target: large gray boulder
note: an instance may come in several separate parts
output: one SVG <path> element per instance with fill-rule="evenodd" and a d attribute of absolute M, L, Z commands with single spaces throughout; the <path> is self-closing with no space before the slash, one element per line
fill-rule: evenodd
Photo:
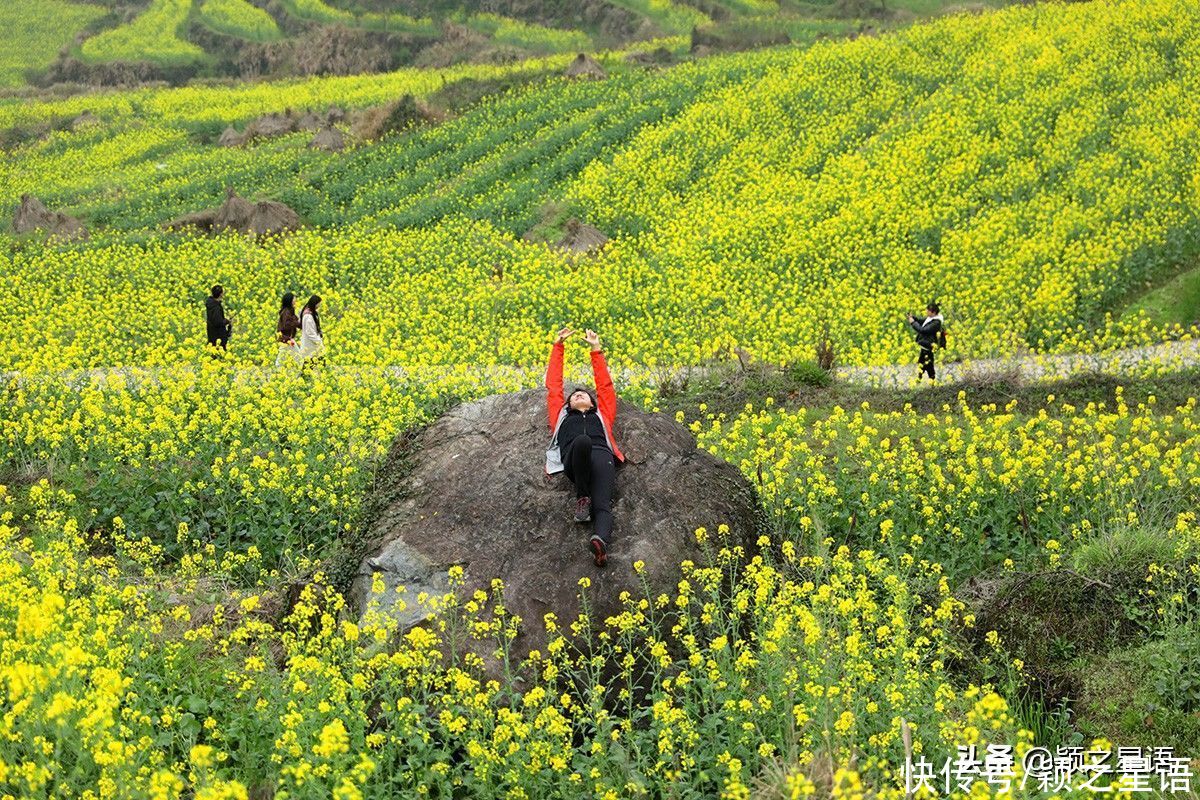
<path fill-rule="evenodd" d="M 521 660 L 534 648 L 545 652 L 544 615 L 552 611 L 565 631 L 580 612 L 579 579 L 592 579 L 587 595 L 594 631 L 621 609 L 620 594 L 627 590 L 635 599 L 644 596 L 643 578 L 653 596 L 675 593 L 680 563 L 687 558 L 701 564 L 705 558 L 693 532 L 703 525 L 715 540 L 719 524 L 727 524 L 733 544 L 751 545 L 757 533 L 757 502 L 751 486 L 734 467 L 697 448 L 692 433 L 666 415 L 647 413 L 626 403 L 619 404 L 615 434 L 627 460 L 617 471 L 614 511 L 615 527 L 606 568 L 596 568 L 587 549 L 592 527 L 572 521 L 573 490 L 565 477 L 545 478 L 544 457 L 549 438 L 544 389 L 492 396 L 454 408 L 415 438 L 406 457 L 409 470 L 370 529 L 375 548 L 361 563 L 350 590 L 350 601 L 361 615 L 370 603 L 398 620 L 402 631 L 421 623 L 429 614 L 416 600 L 419 593 L 441 594 L 448 590 L 448 568 L 458 564 L 465 570 L 461 596 L 489 589 L 494 578 L 503 579 L 505 608 L 523 619 L 522 631 L 511 645 L 511 657 Z M 380 597 L 371 595 L 373 574 L 379 573 L 387 590 Z M 488 661 L 494 644 L 481 643 L 473 648 Z M 633 568 L 637 560 L 646 564 L 640 577 Z M 404 599 L 403 611 L 394 601 Z"/>

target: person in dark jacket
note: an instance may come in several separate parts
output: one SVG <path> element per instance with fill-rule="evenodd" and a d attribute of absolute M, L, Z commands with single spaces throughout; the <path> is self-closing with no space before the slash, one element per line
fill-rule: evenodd
<path fill-rule="evenodd" d="M 915 333 L 915 339 L 920 349 L 918 364 L 919 368 L 919 378 L 923 378 L 926 373 L 930 379 L 936 379 L 934 357 L 934 347 L 942 330 L 944 321 L 936 302 L 931 302 L 926 309 L 926 315 L 924 319 L 918 321 L 911 313 L 907 317 L 908 323 Z"/>
<path fill-rule="evenodd" d="M 301 322 L 295 311 L 293 293 L 289 292 L 282 296 L 277 326 L 277 336 L 279 347 L 276 362 L 277 366 L 289 360 L 299 361 L 299 345 L 296 338 L 301 326 Z"/>
<path fill-rule="evenodd" d="M 564 397 L 563 381 L 564 343 L 575 331 L 565 327 L 559 331 L 553 346 L 545 378 L 548 420 L 552 438 L 546 457 L 546 475 L 563 472 L 575 487 L 574 518 L 579 523 L 594 522 L 589 545 L 596 566 L 605 567 L 613 527 L 612 504 L 616 465 L 625 461 L 612 433 L 617 404 L 615 390 L 596 331 L 586 330 L 585 339 L 591 347 L 591 358 L 596 385 L 595 393 L 583 388 L 574 389 L 569 397 Z"/>
<path fill-rule="evenodd" d="M 210 346 L 219 346 L 223 349 L 227 349 L 227 343 L 232 331 L 232 323 L 225 315 L 223 307 L 224 290 L 220 284 L 212 286 L 210 295 L 206 300 L 206 316 L 207 338 Z"/>

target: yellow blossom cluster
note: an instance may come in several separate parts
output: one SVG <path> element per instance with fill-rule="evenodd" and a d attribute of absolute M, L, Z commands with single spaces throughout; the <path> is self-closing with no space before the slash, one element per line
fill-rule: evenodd
<path fill-rule="evenodd" d="M 924 557 L 942 564 L 953 574 L 966 577 L 1001 565 L 1005 559 L 1036 560 L 1054 568 L 1063 564 L 1063 537 L 1073 546 L 1105 538 L 1135 525 L 1166 531 L 1177 530 L 1179 516 L 1200 501 L 1200 413 L 1195 396 L 1176 408 L 1162 408 L 1153 395 L 1129 403 L 1119 387 L 1112 402 L 1093 401 L 1079 407 L 1049 394 L 1037 407 L 970 403 L 965 393 L 938 413 L 919 413 L 910 406 L 898 411 L 876 411 L 866 403 L 855 409 L 834 408 L 831 413 L 749 406 L 733 418 L 710 413 L 690 423 L 702 447 L 734 463 L 757 485 L 765 501 L 787 520 L 808 543 L 829 535 L 873 543 L 903 564 Z M 1180 546 L 1194 550 L 1194 542 L 1181 535 Z"/>
<path fill-rule="evenodd" d="M 1 517 L 10 556 L 2 564 L 0 679 L 7 711 L 0 723 L 0 794 L 96 797 L 248 797 L 269 789 L 278 797 L 368 797 L 503 794 L 530 798 L 586 794 L 601 797 L 651 796 L 672 787 L 683 796 L 743 796 L 750 781 L 784 754 L 792 766 L 787 785 L 813 792 L 824 762 L 842 766 L 844 784 L 869 783 L 885 797 L 899 797 L 900 716 L 916 731 L 918 752 L 941 752 L 986 727 L 989 740 L 1016 740 L 1012 718 L 987 715 L 995 702 L 986 687 L 954 688 L 945 670 L 962 605 L 943 589 L 936 597 L 919 597 L 880 553 L 835 548 L 826 556 L 772 555 L 769 540 L 762 554 L 747 558 L 740 547 L 711 547 L 705 564 L 685 563 L 674 594 L 624 598 L 624 612 L 605 620 L 576 619 L 570 627 L 594 631 L 593 645 L 583 648 L 549 617 L 550 645 L 511 669 L 530 680 L 520 694 L 488 673 L 479 652 L 501 657 L 519 622 L 504 612 L 502 584 L 465 602 L 453 594 L 422 600 L 437 612 L 430 622 L 401 636 L 392 621 L 371 614 L 351 622 L 342 597 L 319 570 L 284 610 L 270 591 L 218 594 L 215 604 L 200 599 L 219 567 L 210 559 L 204 574 L 182 580 L 172 600 L 159 587 L 130 580 L 129 560 L 161 567 L 160 553 L 128 546 L 112 555 L 94 554 L 101 535 L 128 542 L 123 519 L 110 532 L 83 533 L 76 519 L 74 498 L 42 481 L 27 491 L 23 529 L 14 528 L 11 510 Z"/>

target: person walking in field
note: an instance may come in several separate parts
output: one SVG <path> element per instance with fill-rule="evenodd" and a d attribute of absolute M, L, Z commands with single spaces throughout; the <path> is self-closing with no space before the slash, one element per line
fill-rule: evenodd
<path fill-rule="evenodd" d="M 324 350 L 323 336 L 318 309 L 322 301 L 320 297 L 314 294 L 309 299 L 301 312 L 300 319 L 301 337 L 300 341 L 299 358 L 301 362 L 306 364 L 321 356 Z"/>
<path fill-rule="evenodd" d="M 301 324 L 294 307 L 294 293 L 288 292 L 283 295 L 277 325 L 277 336 L 279 348 L 276 360 L 276 367 L 289 360 L 299 361 L 299 344 L 296 340 L 297 335 L 300 331 Z"/>
<path fill-rule="evenodd" d="M 211 287 L 210 295 L 206 300 L 206 319 L 207 339 L 210 346 L 220 346 L 222 350 L 227 350 L 227 343 L 232 331 L 232 323 L 225 315 L 223 306 L 224 288 L 218 284 Z"/>
<path fill-rule="evenodd" d="M 944 321 L 936 302 L 930 302 L 926 309 L 926 315 L 924 319 L 918 320 L 911 314 L 907 315 L 908 323 L 915 333 L 915 339 L 920 349 L 918 364 L 919 368 L 918 378 L 922 378 L 927 374 L 931 380 L 936 380 L 934 356 L 933 349 L 936 343 L 944 347 Z"/>
<path fill-rule="evenodd" d="M 625 459 L 612 434 L 618 400 L 597 333 L 588 329 L 583 337 L 590 346 L 595 389 L 575 388 L 569 396 L 564 396 L 563 375 L 565 340 L 575 332 L 564 326 L 558 333 L 552 348 L 545 376 L 548 419 L 552 437 L 546 456 L 545 472 L 548 476 L 563 472 L 575 487 L 575 497 L 572 506 L 575 521 L 579 523 L 593 522 L 593 532 L 588 544 L 596 567 L 605 567 L 613 528 L 612 501 L 616 466 Z"/>

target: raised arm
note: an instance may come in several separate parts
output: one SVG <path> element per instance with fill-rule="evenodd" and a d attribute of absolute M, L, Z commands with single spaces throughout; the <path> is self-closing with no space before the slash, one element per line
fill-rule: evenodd
<path fill-rule="evenodd" d="M 563 341 L 573 332 L 568 328 L 563 328 L 559 332 L 551 351 L 544 382 L 547 390 L 547 405 L 548 423 L 552 433 L 556 425 L 559 413 L 565 403 L 563 383 L 564 357 L 565 346 Z"/>
<path fill-rule="evenodd" d="M 617 401 L 614 385 L 599 340 L 598 333 L 588 330 L 585 337 L 591 346 L 591 358 L 599 412 L 611 428 L 615 420 Z"/>

